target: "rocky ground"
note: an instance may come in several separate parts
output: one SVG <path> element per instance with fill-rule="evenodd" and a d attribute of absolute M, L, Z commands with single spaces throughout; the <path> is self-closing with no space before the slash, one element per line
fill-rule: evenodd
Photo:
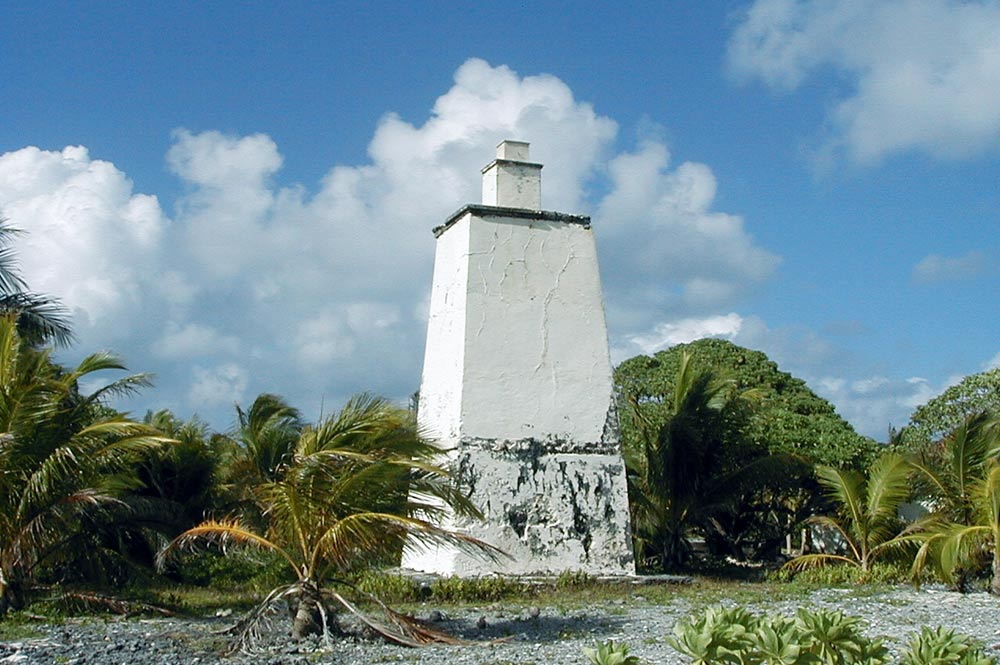
<path fill-rule="evenodd" d="M 259 654 L 220 657 L 226 638 L 218 632 L 233 624 L 232 616 L 203 619 L 80 619 L 48 627 L 41 636 L 0 643 L 0 663 L 56 663 L 70 665 L 171 665 L 207 663 L 296 665 L 322 663 L 403 663 L 472 665 L 485 664 L 550 665 L 587 663 L 581 649 L 597 640 L 623 641 L 647 663 L 686 663 L 664 641 L 676 621 L 690 614 L 693 602 L 685 598 L 666 605 L 651 605 L 638 592 L 632 601 L 608 601 L 585 609 L 531 608 L 497 605 L 459 610 L 424 609 L 422 614 L 443 629 L 474 640 L 510 639 L 487 646 L 436 646 L 412 649 L 358 637 L 341 638 L 327 646 L 312 640 L 295 643 L 276 634 Z M 832 608 L 863 617 L 871 635 L 885 636 L 892 647 L 899 649 L 921 625 L 946 626 L 981 640 L 992 654 L 1000 657 L 1000 599 L 983 593 L 963 595 L 938 589 L 917 590 L 902 587 L 888 591 L 871 592 L 865 589 L 824 589 L 793 600 L 776 600 L 751 609 L 792 614 L 799 606 Z"/>

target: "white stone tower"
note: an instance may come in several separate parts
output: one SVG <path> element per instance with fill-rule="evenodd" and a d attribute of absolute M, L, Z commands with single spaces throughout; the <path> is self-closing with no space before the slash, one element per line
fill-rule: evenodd
<path fill-rule="evenodd" d="M 432 295 L 418 413 L 419 422 L 445 449 L 458 483 L 485 515 L 485 522 L 453 523 L 453 527 L 491 543 L 511 555 L 512 560 L 490 563 L 444 548 L 406 557 L 404 567 L 443 574 L 552 574 L 575 569 L 592 574 L 634 574 L 625 470 L 621 456 L 604 310 L 593 234 L 587 217 L 540 210 L 540 164 L 528 162 L 528 143 L 506 140 L 498 146 L 497 159 L 483 169 L 483 205 L 467 205 L 434 230 L 437 242 Z"/>

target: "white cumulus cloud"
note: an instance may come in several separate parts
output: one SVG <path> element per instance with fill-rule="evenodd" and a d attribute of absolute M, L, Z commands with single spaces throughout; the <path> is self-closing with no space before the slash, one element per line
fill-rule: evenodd
<path fill-rule="evenodd" d="M 168 223 L 155 196 L 133 193 L 131 180 L 111 163 L 91 158 L 86 148 L 75 145 L 56 152 L 30 147 L 0 155 L 0 213 L 16 228 L 26 232 L 15 244 L 22 271 L 32 290 L 59 297 L 72 310 L 80 342 L 102 345 L 122 340 L 139 329 L 135 316 L 155 278 L 160 247 Z"/>
<path fill-rule="evenodd" d="M 822 150 L 831 155 L 842 153 L 860 164 L 872 164 L 895 152 L 915 150 L 950 159 L 1000 148 L 1000 5 L 995 2 L 960 2 L 945 0 L 755 0 L 744 13 L 729 42 L 728 57 L 731 70 L 742 80 L 757 79 L 776 89 L 790 90 L 832 71 L 848 82 L 834 89 L 837 96 L 827 119 L 833 133 Z"/>
<path fill-rule="evenodd" d="M 543 207 L 593 216 L 613 335 L 636 348 L 648 348 L 693 334 L 729 334 L 741 318 L 729 313 L 742 296 L 772 276 L 780 259 L 755 242 L 741 216 L 715 210 L 718 183 L 709 165 L 688 162 L 672 165 L 665 144 L 648 140 L 629 152 L 617 151 L 617 123 L 575 97 L 566 83 L 551 75 L 525 76 L 474 58 L 457 69 L 453 85 L 436 100 L 423 123 L 410 123 L 389 112 L 382 117 L 370 141 L 366 164 L 333 164 L 317 184 L 283 183 L 281 148 L 268 136 L 177 129 L 165 160 L 184 188 L 169 220 L 153 196 L 135 193 L 126 175 L 110 163 L 91 158 L 83 147 L 50 152 L 30 147 L 0 156 L 0 208 L 40 249 L 18 240 L 26 278 L 35 289 L 56 295 L 83 314 L 75 322 L 84 352 L 109 344 L 125 355 L 132 367 L 157 373 L 157 388 L 145 399 L 153 405 L 195 409 L 222 426 L 228 423 L 232 403 L 265 391 L 279 393 L 310 414 L 361 389 L 403 398 L 418 387 L 434 250 L 433 228 L 461 205 L 480 201 L 480 168 L 493 158 L 496 144 L 507 138 L 531 141 L 531 159 L 543 163 Z M 675 322 L 663 324 L 667 305 Z"/>
<path fill-rule="evenodd" d="M 736 338 L 743 326 L 744 318 L 735 313 L 699 318 L 690 318 L 662 322 L 655 325 L 651 331 L 625 336 L 623 345 L 613 350 L 614 360 L 618 362 L 636 354 L 644 354 L 649 355 L 678 344 L 686 343 L 706 337 L 717 337 L 731 340 Z"/>
<path fill-rule="evenodd" d="M 635 330 L 651 326 L 668 310 L 676 316 L 702 316 L 733 304 L 740 296 L 772 276 L 781 259 L 755 243 L 740 216 L 713 210 L 718 183 L 708 165 L 686 162 L 671 170 L 669 150 L 660 142 L 646 142 L 636 151 L 615 156 L 608 165 L 611 189 L 598 206 L 595 222 L 603 257 L 612 258 L 603 270 L 612 318 Z"/>

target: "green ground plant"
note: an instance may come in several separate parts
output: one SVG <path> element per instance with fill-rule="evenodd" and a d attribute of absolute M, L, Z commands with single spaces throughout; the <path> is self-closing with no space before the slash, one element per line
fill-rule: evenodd
<path fill-rule="evenodd" d="M 882 638 L 870 638 L 863 633 L 861 619 L 835 610 L 801 608 L 794 617 L 770 614 L 757 615 L 741 607 L 714 606 L 693 615 L 675 625 L 674 635 L 667 639 L 668 644 L 689 658 L 694 665 L 726 664 L 743 665 L 878 665 L 890 663 L 890 653 Z M 946 663 L 957 663 L 963 665 L 996 665 L 997 660 L 986 655 L 981 645 L 970 638 L 948 629 L 923 627 L 912 639 L 898 662 L 904 665 L 942 665 Z"/>
<path fill-rule="evenodd" d="M 766 577 L 768 581 L 779 583 L 792 583 L 800 586 L 825 587 L 836 587 L 866 585 L 881 585 L 906 583 L 912 581 L 911 564 L 905 561 L 885 561 L 873 563 L 866 572 L 856 566 L 834 565 L 811 568 L 795 571 L 783 567 L 768 573 Z"/>
<path fill-rule="evenodd" d="M 506 599 L 527 597 L 533 594 L 533 589 L 520 580 L 495 576 L 488 576 L 469 578 L 464 578 L 451 576 L 435 580 L 430 586 L 431 598 L 444 602 L 493 602 Z"/>
<path fill-rule="evenodd" d="M 674 648 L 689 657 L 695 665 L 726 663 L 745 665 L 766 663 L 770 665 L 851 664 L 877 665 L 888 662 L 888 650 L 880 639 L 870 639 L 861 632 L 861 620 L 836 611 L 800 609 L 794 617 L 778 615 L 756 615 L 741 607 L 719 607 L 710 608 L 677 624 L 668 642 Z"/>
<path fill-rule="evenodd" d="M 986 655 L 981 645 L 967 636 L 957 634 L 952 630 L 941 627 L 933 629 L 923 626 L 920 632 L 913 637 L 909 644 L 908 650 L 901 661 L 902 665 L 923 665 L 953 663 L 960 665 L 995 665 L 997 660 Z"/>
<path fill-rule="evenodd" d="M 629 655 L 630 649 L 626 644 L 622 643 L 615 644 L 613 640 L 609 640 L 601 642 L 596 640 L 593 648 L 584 647 L 582 651 L 592 665 L 637 665 L 641 662 L 639 658 L 633 655 Z"/>

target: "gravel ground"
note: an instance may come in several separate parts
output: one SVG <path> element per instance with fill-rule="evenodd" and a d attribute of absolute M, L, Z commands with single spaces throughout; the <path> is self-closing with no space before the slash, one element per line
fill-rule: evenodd
<path fill-rule="evenodd" d="M 540 608 L 537 618 L 531 610 L 495 605 L 460 610 L 447 617 L 429 607 L 423 616 L 436 618 L 438 627 L 471 639 L 511 638 L 490 646 L 436 646 L 413 649 L 352 637 L 339 639 L 326 649 L 317 641 L 292 642 L 277 636 L 271 646 L 252 656 L 219 657 L 225 639 L 217 633 L 232 624 L 232 618 L 172 619 L 72 620 L 52 628 L 42 637 L 0 644 L 0 663 L 57 663 L 69 665 L 178 665 L 214 663 L 290 665 L 324 663 L 416 663 L 428 665 L 586 664 L 580 648 L 608 638 L 627 643 L 646 663 L 670 664 L 687 662 L 663 642 L 677 620 L 691 613 L 691 602 L 685 599 L 663 606 L 649 604 L 639 595 L 630 603 L 612 601 L 586 609 Z M 983 641 L 990 653 L 1000 657 L 1000 599 L 983 593 L 963 595 L 929 587 L 918 591 L 903 587 L 875 594 L 864 589 L 825 589 L 797 599 L 756 605 L 755 610 L 793 614 L 798 607 L 832 608 L 863 617 L 872 636 L 885 636 L 893 650 L 899 649 L 921 625 L 949 627 Z"/>

